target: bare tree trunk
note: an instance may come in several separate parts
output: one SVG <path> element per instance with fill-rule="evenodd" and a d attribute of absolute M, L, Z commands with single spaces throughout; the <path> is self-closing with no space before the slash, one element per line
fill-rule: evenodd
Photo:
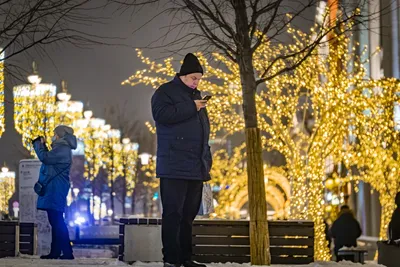
<path fill-rule="evenodd" d="M 122 211 L 124 217 L 126 214 L 126 206 L 125 208 L 127 192 L 126 174 L 126 166 L 124 166 L 123 169 L 124 175 L 123 173 L 122 182 Z"/>
<path fill-rule="evenodd" d="M 136 184 L 135 187 L 133 190 L 131 197 L 131 214 L 134 215 L 135 213 L 135 205 L 136 201 L 135 203 L 136 193 Z"/>
<path fill-rule="evenodd" d="M 236 15 L 235 23 L 237 33 L 236 37 L 241 45 L 238 49 L 237 59 L 240 71 L 243 96 L 243 109 L 245 124 L 247 159 L 248 191 L 249 201 L 250 227 L 250 243 L 251 265 L 270 265 L 269 236 L 267 217 L 267 210 L 265 194 L 265 189 L 263 165 L 261 136 L 257 121 L 257 113 L 255 97 L 257 85 L 254 70 L 251 46 L 251 41 L 249 35 L 248 19 L 246 11 L 246 4 L 244 0 L 234 0 L 232 2 Z"/>
<path fill-rule="evenodd" d="M 113 226 L 115 219 L 115 214 L 114 197 L 114 183 L 113 179 L 110 179 L 110 197 L 112 214 L 111 217 L 111 223 Z"/>

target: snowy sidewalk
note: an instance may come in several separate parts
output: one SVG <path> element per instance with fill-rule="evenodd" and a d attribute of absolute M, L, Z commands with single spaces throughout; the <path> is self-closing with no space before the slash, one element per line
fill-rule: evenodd
<path fill-rule="evenodd" d="M 131 265 L 121 262 L 115 259 L 76 259 L 71 261 L 61 260 L 41 260 L 35 257 L 20 257 L 18 258 L 8 258 L 0 259 L 0 267 L 70 267 L 92 267 L 99 266 L 97 267 L 108 266 L 123 266 L 127 267 L 131 266 L 136 267 L 162 267 L 162 263 L 146 263 L 138 262 Z M 342 266 L 355 267 L 383 267 L 385 266 L 374 264 L 367 264 L 363 265 L 359 264 L 355 264 L 350 262 L 343 262 L 339 263 L 331 262 L 317 262 L 307 265 L 271 265 L 274 267 L 338 267 Z M 229 263 L 225 264 L 208 264 L 207 267 L 250 267 L 250 264 L 244 264 Z"/>

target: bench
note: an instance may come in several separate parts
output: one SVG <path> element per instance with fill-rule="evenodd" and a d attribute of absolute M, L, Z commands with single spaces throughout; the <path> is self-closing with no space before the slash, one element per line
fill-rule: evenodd
<path fill-rule="evenodd" d="M 9 257 L 16 257 L 19 253 L 32 255 L 36 254 L 37 240 L 37 226 L 33 223 L 20 223 L 16 221 L 0 221 L 0 258 Z"/>
<path fill-rule="evenodd" d="M 338 255 L 346 259 L 344 260 L 349 260 L 355 263 L 359 263 L 364 264 L 364 257 L 367 252 L 367 250 L 360 248 L 344 248 L 346 249 L 341 249 L 338 251 Z"/>
<path fill-rule="evenodd" d="M 228 262 L 243 263 L 250 262 L 250 252 L 249 221 L 213 220 L 195 220 L 193 227 L 193 259 L 197 261 L 206 263 L 217 262 L 224 263 Z M 270 243 L 270 248 L 272 264 L 307 264 L 313 262 L 314 258 L 314 226 L 313 222 L 305 221 L 269 221 Z M 151 261 L 159 261 L 161 257 L 161 242 L 159 234 L 160 232 L 161 219 L 131 218 L 120 218 L 120 254 L 119 259 L 124 261 L 143 260 L 139 258 L 133 259 L 131 254 L 135 254 L 136 247 L 129 245 L 129 251 L 125 251 L 125 246 L 129 244 L 129 239 L 133 239 L 133 235 L 138 235 L 142 234 L 139 227 L 142 226 L 143 232 L 153 229 L 154 233 L 151 238 L 153 253 L 146 253 L 146 260 Z M 140 240 L 140 244 L 137 248 L 141 250 L 146 247 L 145 240 Z M 135 226 L 135 232 L 129 231 L 129 226 Z"/>

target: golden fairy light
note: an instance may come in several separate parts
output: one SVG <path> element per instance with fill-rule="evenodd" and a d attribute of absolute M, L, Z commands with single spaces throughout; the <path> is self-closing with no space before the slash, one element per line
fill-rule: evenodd
<path fill-rule="evenodd" d="M 34 154 L 31 144 L 31 140 L 39 136 L 42 136 L 46 139 L 47 143 L 51 143 L 52 132 L 56 126 L 55 115 L 56 85 L 41 83 L 42 78 L 38 75 L 35 62 L 33 64 L 33 74 L 27 77 L 30 84 L 25 84 L 14 86 L 13 90 L 14 98 L 14 115 L 15 127 L 18 133 L 22 134 L 22 142 L 24 146 Z"/>
<path fill-rule="evenodd" d="M 127 195 L 130 196 L 132 192 L 136 185 L 137 170 L 138 154 L 139 145 L 133 142 L 128 138 L 123 138 L 121 143 L 115 146 L 115 150 L 120 154 L 120 171 L 121 175 L 124 179 L 125 187 L 126 187 Z"/>
<path fill-rule="evenodd" d="M 5 166 L 1 168 L 0 177 L 0 211 L 6 213 L 4 214 L 9 214 L 9 201 L 15 192 L 15 172 L 11 171 Z"/>
<path fill-rule="evenodd" d="M 73 126 L 74 122 L 79 119 L 82 119 L 83 109 L 83 103 L 79 101 L 71 101 L 71 94 L 68 93 L 67 89 L 67 85 L 65 81 L 62 81 L 62 92 L 58 93 L 57 95 L 56 110 L 55 114 L 56 118 L 55 119 L 57 123 L 62 125 Z"/>
<path fill-rule="evenodd" d="M 379 98 L 368 98 L 372 93 L 374 88 L 391 88 L 396 84 L 391 79 L 385 83 L 366 79 L 366 74 L 361 57 L 356 55 L 356 46 L 349 52 L 352 37 L 344 33 L 352 27 L 352 21 L 342 25 L 338 34 L 333 34 L 337 44 L 329 49 L 329 54 L 319 54 L 317 48 L 293 71 L 279 75 L 259 85 L 256 96 L 259 126 L 263 133 L 263 142 L 265 151 L 275 149 L 285 156 L 287 164 L 286 169 L 291 184 L 290 218 L 314 220 L 315 230 L 315 260 L 328 260 L 330 257 L 324 232 L 324 181 L 326 177 L 326 161 L 329 160 L 336 164 L 348 158 L 349 149 L 344 148 L 350 143 L 351 133 L 356 125 L 361 125 L 366 121 L 365 111 L 370 110 L 370 105 L 379 105 Z M 200 52 L 198 57 L 207 71 L 198 88 L 214 96 L 208 104 L 212 136 L 219 134 L 232 134 L 244 130 L 244 121 L 240 109 L 242 102 L 242 94 L 239 66 L 221 54 L 213 53 L 214 60 L 218 62 L 219 68 L 213 67 Z M 324 29 L 316 29 L 317 26 L 312 29 L 313 36 L 289 27 L 287 32 L 292 35 L 293 43 L 289 45 L 273 45 L 265 38 L 262 44 L 252 56 L 257 76 L 261 77 L 267 68 L 272 76 L 285 66 L 291 60 L 293 64 L 300 61 L 304 58 L 307 48 Z M 156 88 L 172 78 L 175 74 L 171 57 L 159 64 L 143 56 L 142 52 L 138 49 L 138 56 L 149 68 L 138 71 L 122 83 L 132 85 L 145 84 Z M 290 59 L 273 61 L 280 56 L 294 54 Z M 360 156 L 372 158 L 371 149 Z M 394 120 L 390 115 L 386 115 L 388 122 Z M 393 100 L 387 105 L 393 109 Z M 276 62 L 269 70 L 270 62 Z M 359 179 L 367 179 L 365 175 Z"/>
<path fill-rule="evenodd" d="M 82 140 L 84 144 L 85 166 L 85 171 L 84 176 L 87 180 L 92 181 L 94 180 L 103 164 L 102 144 L 104 140 L 103 128 L 105 124 L 105 120 L 98 118 L 93 118 L 93 112 L 89 110 L 84 112 L 84 119 L 80 119 L 74 122 L 74 128 L 76 132 L 77 137 Z"/>

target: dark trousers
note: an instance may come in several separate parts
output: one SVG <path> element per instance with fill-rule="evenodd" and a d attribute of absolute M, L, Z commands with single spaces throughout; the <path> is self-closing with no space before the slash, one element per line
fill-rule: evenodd
<path fill-rule="evenodd" d="M 72 248 L 70 242 L 68 230 L 63 217 L 63 212 L 58 211 L 54 210 L 47 210 L 48 219 L 52 229 L 52 237 L 51 250 L 50 254 L 56 256 L 60 256 L 61 254 L 69 256 L 73 254 Z"/>
<path fill-rule="evenodd" d="M 191 260 L 192 250 L 192 225 L 200 207 L 202 197 L 203 181 L 198 181 L 160 178 L 160 191 L 163 208 L 162 221 L 162 237 L 164 261 L 173 264 L 177 264 Z"/>

